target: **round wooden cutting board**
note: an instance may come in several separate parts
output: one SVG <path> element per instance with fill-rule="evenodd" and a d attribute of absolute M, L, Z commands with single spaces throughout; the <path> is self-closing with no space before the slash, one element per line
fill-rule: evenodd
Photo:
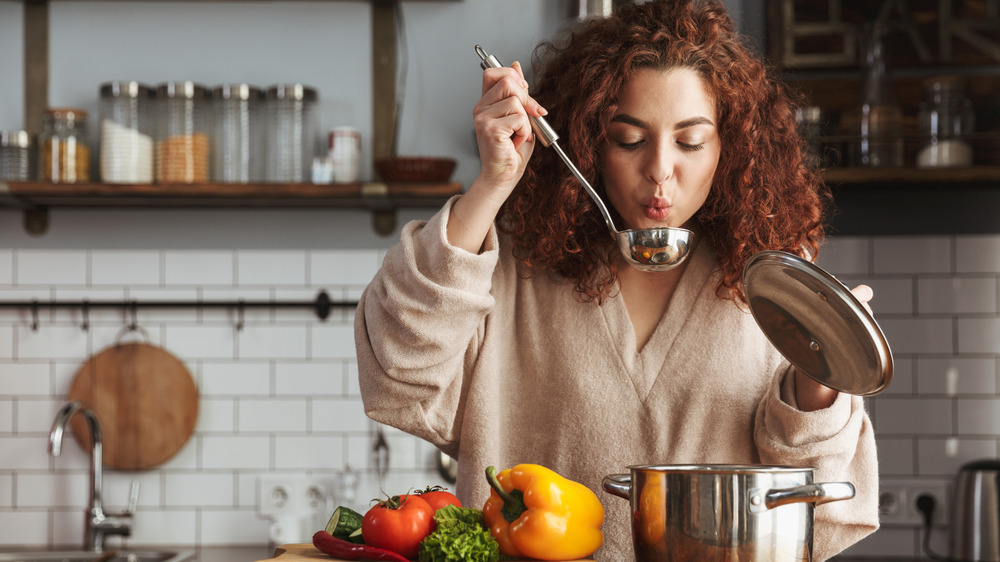
<path fill-rule="evenodd" d="M 124 470 L 137 470 L 155 467 L 169 459 L 185 445 L 193 433 L 198 415 L 198 392 L 192 376 L 180 360 L 162 348 L 145 343 L 121 343 L 109 347 L 88 359 L 77 372 L 69 390 L 68 400 L 81 400 L 96 413 L 100 421 L 103 435 L 103 460 L 106 466 Z M 77 441 L 89 451 L 91 444 L 89 431 L 82 417 L 75 417 L 71 426 Z"/>

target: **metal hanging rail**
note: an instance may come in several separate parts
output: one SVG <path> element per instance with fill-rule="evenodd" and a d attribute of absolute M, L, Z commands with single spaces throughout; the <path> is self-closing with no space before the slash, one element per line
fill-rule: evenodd
<path fill-rule="evenodd" d="M 205 300 L 197 301 L 164 300 L 139 301 L 134 299 L 118 301 L 92 301 L 85 299 L 78 301 L 63 301 L 55 300 L 43 301 L 36 299 L 25 301 L 0 301 L 0 308 L 15 308 L 30 309 L 32 314 L 32 331 L 37 330 L 39 323 L 39 309 L 44 308 L 50 309 L 61 308 L 80 308 L 83 315 L 82 329 L 89 329 L 88 311 L 92 309 L 119 308 L 130 312 L 132 327 L 136 324 L 136 311 L 139 307 L 146 308 L 229 308 L 236 309 L 238 314 L 237 329 L 243 329 L 243 311 L 248 308 L 312 308 L 319 319 L 326 320 L 333 308 L 357 308 L 358 301 L 333 301 L 326 291 L 320 291 L 313 301 L 246 301 L 242 299 L 226 301 Z"/>

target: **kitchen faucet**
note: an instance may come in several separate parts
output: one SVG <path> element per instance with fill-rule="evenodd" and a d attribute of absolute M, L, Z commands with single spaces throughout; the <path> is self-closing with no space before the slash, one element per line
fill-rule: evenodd
<path fill-rule="evenodd" d="M 59 456 L 61 452 L 63 437 L 67 424 L 74 414 L 79 413 L 85 418 L 90 431 L 92 444 L 90 473 L 91 479 L 90 506 L 86 513 L 84 548 L 98 553 L 103 552 L 105 536 L 112 535 L 130 536 L 135 508 L 138 500 L 139 488 L 138 480 L 131 483 L 129 505 L 125 512 L 118 514 L 106 514 L 103 509 L 102 500 L 103 454 L 103 441 L 100 423 L 96 413 L 80 401 L 70 401 L 60 409 L 55 419 L 49 438 L 49 451 L 52 456 Z"/>

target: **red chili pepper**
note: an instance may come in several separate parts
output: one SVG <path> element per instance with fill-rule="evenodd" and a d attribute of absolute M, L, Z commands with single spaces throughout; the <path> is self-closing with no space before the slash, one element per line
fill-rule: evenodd
<path fill-rule="evenodd" d="M 324 529 L 315 533 L 312 540 L 314 546 L 321 551 L 332 556 L 348 560 L 374 560 L 392 562 L 409 562 L 406 558 L 392 551 L 368 545 L 358 544 L 334 537 Z"/>

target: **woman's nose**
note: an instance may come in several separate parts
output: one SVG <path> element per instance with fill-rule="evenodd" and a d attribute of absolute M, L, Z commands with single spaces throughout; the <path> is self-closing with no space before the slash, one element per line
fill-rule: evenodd
<path fill-rule="evenodd" d="M 647 178 L 659 186 L 672 176 L 674 168 L 674 158 L 667 147 L 660 146 L 651 154 L 647 166 Z"/>

